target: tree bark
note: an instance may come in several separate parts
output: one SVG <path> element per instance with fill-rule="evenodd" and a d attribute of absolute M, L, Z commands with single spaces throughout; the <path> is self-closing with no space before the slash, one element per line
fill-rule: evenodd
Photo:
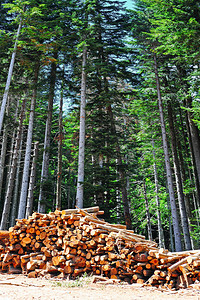
<path fill-rule="evenodd" d="M 181 130 L 182 128 L 181 134 L 183 138 L 183 146 L 182 146 L 180 141 L 181 141 L 180 135 L 179 133 L 178 142 L 178 152 L 180 160 L 180 164 L 182 179 L 183 177 L 183 182 L 186 182 L 187 178 L 187 176 L 186 171 L 188 174 L 189 179 L 192 185 L 193 183 L 195 186 L 196 191 L 193 191 L 186 195 L 186 210 L 189 217 L 190 219 L 192 216 L 192 212 L 195 208 L 196 200 L 196 196 L 198 199 L 197 191 L 199 190 L 197 181 L 195 177 L 194 170 L 194 163 L 193 152 L 191 143 L 191 139 L 188 120 L 186 115 L 186 130 L 183 129 L 185 129 L 185 125 L 183 121 L 182 112 L 181 107 L 179 107 L 180 118 L 181 126 Z M 191 196 L 193 200 L 193 204 L 191 208 L 191 200 L 190 202 Z M 189 147 L 188 145 L 189 142 Z"/>
<path fill-rule="evenodd" d="M 192 248 L 190 236 L 189 226 L 187 213 L 186 210 L 185 201 L 184 197 L 182 180 L 180 171 L 180 167 L 178 155 L 177 150 L 177 144 L 175 131 L 173 119 L 172 107 L 170 102 L 168 102 L 168 116 L 169 124 L 171 139 L 171 143 L 172 153 L 174 164 L 174 170 L 176 182 L 178 200 L 181 219 L 181 222 L 183 231 L 185 246 L 186 250 L 191 250 Z"/>
<path fill-rule="evenodd" d="M 157 211 L 158 229 L 159 247 L 161 248 L 165 248 L 164 234 L 163 231 L 161 219 L 160 205 L 159 192 L 158 181 L 158 177 L 156 161 L 156 157 L 154 144 L 154 140 L 152 140 L 153 151 L 153 155 L 154 163 L 153 162 L 154 170 L 155 187 L 155 191 L 156 197 Z"/>
<path fill-rule="evenodd" d="M 15 144 L 14 150 L 10 172 L 8 180 L 8 185 L 6 194 L 5 199 L 4 205 L 1 222 L 0 229 L 3 230 L 7 229 L 8 222 L 8 218 L 10 211 L 10 207 L 15 178 L 17 162 L 19 149 L 21 141 L 21 137 L 22 133 L 23 123 L 25 111 L 25 107 L 26 99 L 24 99 L 22 105 L 22 107 L 19 120 L 19 125 L 16 139 Z"/>
<path fill-rule="evenodd" d="M 27 200 L 26 211 L 25 218 L 27 218 L 32 214 L 33 202 L 33 193 L 35 184 L 36 176 L 36 166 L 38 154 L 39 142 L 35 142 L 34 147 L 33 157 L 31 170 L 29 184 Z"/>
<path fill-rule="evenodd" d="M 192 148 L 194 157 L 195 167 L 198 181 L 198 185 L 200 188 L 200 140 L 198 128 L 197 128 L 192 119 L 192 115 L 190 111 L 187 111 L 187 114 L 189 126 L 191 136 Z M 187 106 L 189 107 L 191 106 L 191 102 L 188 98 L 187 100 Z M 199 200 L 200 198 L 200 191 L 198 191 Z"/>
<path fill-rule="evenodd" d="M 48 103 L 48 112 L 47 116 L 45 134 L 44 147 L 43 158 L 41 176 L 40 186 L 40 190 L 38 204 L 38 212 L 45 213 L 47 195 L 47 191 L 45 189 L 45 182 L 48 178 L 49 172 L 48 173 L 49 161 L 50 144 L 51 136 L 52 119 L 53 109 L 53 102 L 55 90 L 56 74 L 56 64 L 54 61 L 51 66 L 50 83 L 50 87 Z M 58 54 L 56 51 L 54 54 L 54 58 L 57 59 Z"/>
<path fill-rule="evenodd" d="M 17 161 L 16 177 L 15 181 L 15 185 L 13 193 L 13 198 L 11 210 L 10 225 L 12 228 L 15 224 L 15 220 L 17 216 L 18 206 L 18 200 L 19 188 L 21 176 L 20 175 L 21 164 L 22 156 L 22 151 L 23 137 L 23 133 L 22 131 L 22 136 L 20 146 L 19 153 Z"/>
<path fill-rule="evenodd" d="M 22 22 L 20 21 L 17 32 L 16 37 L 16 38 L 12 55 L 9 68 L 6 84 L 5 89 L 1 106 L 0 115 L 0 134 L 1 134 L 3 123 L 6 106 L 11 81 L 13 71 L 15 59 L 17 48 L 18 40 L 22 24 Z"/>
<path fill-rule="evenodd" d="M 26 146 L 25 159 L 23 171 L 22 185 L 21 190 L 19 205 L 18 214 L 18 219 L 23 219 L 25 216 L 26 206 L 27 196 L 29 177 L 30 165 L 31 155 L 32 141 L 33 133 L 34 119 L 36 102 L 37 92 L 37 84 L 39 72 L 39 62 L 37 62 L 35 68 L 34 80 L 33 89 L 33 94 L 32 96 L 30 109 L 29 122 L 27 137 Z"/>
<path fill-rule="evenodd" d="M 147 223 L 148 235 L 148 239 L 151 240 L 152 240 L 152 233 L 151 224 L 150 217 L 149 206 L 147 196 L 146 187 L 146 183 L 144 178 L 143 182 L 143 186 L 144 196 L 145 201 L 146 215 Z"/>
<path fill-rule="evenodd" d="M 76 206 L 79 208 L 83 208 L 84 186 L 84 170 L 85 150 L 85 117 L 86 97 L 86 70 L 87 54 L 87 50 L 85 47 L 83 50 L 82 68 L 81 89 L 81 94 L 80 115 L 80 119 L 79 140 L 79 147 L 78 166 L 78 170 L 77 187 L 76 202 Z"/>
<path fill-rule="evenodd" d="M 5 163 L 7 148 L 8 131 L 8 124 L 5 124 L 4 127 L 3 131 L 2 144 L 1 150 L 0 167 L 0 199 L 2 195 L 3 178 L 4 176 Z"/>
<path fill-rule="evenodd" d="M 59 126 L 58 145 L 58 157 L 57 176 L 57 181 L 56 200 L 56 209 L 61 210 L 61 191 L 62 173 L 62 153 L 63 135 L 63 125 L 62 121 L 63 109 L 63 88 L 62 86 L 60 101 L 59 120 Z"/>
<path fill-rule="evenodd" d="M 169 223 L 169 232 L 170 238 L 171 252 L 174 252 L 175 251 L 174 246 L 173 231 L 173 225 L 171 219 L 171 215 L 170 213 L 168 219 Z M 171 207 L 170 206 L 170 200 L 168 196 L 167 198 L 167 203 L 168 211 L 170 212 L 171 208 L 170 210 Z"/>
<path fill-rule="evenodd" d="M 2 192 L 3 180 L 5 168 L 6 152 L 10 152 L 10 157 L 8 165 L 9 166 L 8 169 L 10 168 L 11 164 L 15 138 L 16 131 L 15 127 L 12 133 L 11 143 L 10 149 L 7 149 L 9 143 L 7 142 L 8 136 L 8 130 L 9 124 L 4 124 L 4 130 L 2 140 L 1 156 L 0 167 L 0 196 L 2 199 Z M 14 121 L 16 124 L 19 108 L 19 98 L 17 101 L 15 113 L 14 117 Z M 8 108 L 8 104 L 7 106 L 7 110 L 9 110 Z M 9 112 L 10 111 L 6 112 L 9 113 Z M 8 172 L 7 172 L 8 174 L 10 173 Z"/>
<path fill-rule="evenodd" d="M 130 211 L 129 206 L 127 191 L 127 184 L 125 171 L 123 167 L 122 157 L 121 154 L 119 142 L 117 137 L 115 123 L 111 105 L 110 104 L 107 108 L 107 111 L 110 117 L 111 125 L 111 129 L 113 133 L 116 137 L 116 148 L 117 158 L 119 166 L 119 175 L 121 184 L 122 200 L 124 211 L 125 222 L 127 229 L 132 229 L 132 224 Z"/>
<path fill-rule="evenodd" d="M 172 217 L 173 228 L 175 241 L 175 247 L 176 251 L 180 251 L 182 250 L 181 241 L 181 237 L 178 218 L 174 191 L 173 186 L 172 172 L 171 170 L 169 154 L 167 140 L 164 117 L 160 87 L 157 64 L 156 56 L 154 53 L 154 63 L 156 82 L 157 92 L 158 98 L 158 102 L 160 117 L 162 136 L 164 153 L 167 177 L 167 181 L 169 193 L 171 209 Z"/>

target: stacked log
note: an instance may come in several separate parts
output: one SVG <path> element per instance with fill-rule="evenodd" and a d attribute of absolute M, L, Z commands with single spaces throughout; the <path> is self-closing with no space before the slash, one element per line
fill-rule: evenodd
<path fill-rule="evenodd" d="M 166 250 L 161 249 L 157 250 L 150 250 L 148 253 L 158 259 L 159 262 L 156 269 L 158 269 L 154 273 L 148 280 L 148 284 L 157 286 L 161 285 L 168 288 L 175 288 L 177 289 L 182 288 L 186 288 L 190 286 L 196 282 L 200 283 L 200 250 L 196 250 L 179 252 L 175 252 L 171 253 Z"/>
<path fill-rule="evenodd" d="M 15 226 L 9 229 L 9 232 L 0 232 L 0 269 L 2 272 L 27 274 L 28 277 L 49 276 L 57 276 L 61 278 L 75 278 L 85 273 L 94 275 L 98 277 L 124 281 L 131 283 L 138 283 L 171 288 L 179 288 L 186 287 L 200 279 L 200 251 L 196 251 L 173 253 L 163 249 L 158 249 L 157 244 L 152 241 L 147 241 L 144 236 L 136 234 L 132 231 L 126 229 L 125 225 L 115 224 L 110 224 L 96 217 L 103 214 L 98 207 L 95 207 L 82 210 L 80 209 L 57 211 L 47 214 L 34 213 L 27 219 L 18 220 Z"/>

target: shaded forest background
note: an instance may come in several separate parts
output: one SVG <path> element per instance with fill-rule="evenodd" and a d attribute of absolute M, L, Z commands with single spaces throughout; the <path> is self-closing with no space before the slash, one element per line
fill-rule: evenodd
<path fill-rule="evenodd" d="M 1 142 L 0 165 L 0 199 L 1 230 L 14 225 L 15 219 L 28 217 L 34 210 L 45 213 L 57 209 L 75 208 L 77 199 L 78 156 L 80 152 L 79 137 L 83 136 L 85 147 L 84 156 L 83 207 L 97 205 L 105 212 L 104 217 L 106 221 L 123 223 L 136 232 L 156 241 L 160 246 L 176 251 L 199 248 L 200 184 L 200 139 L 199 135 L 200 119 L 199 90 L 200 2 L 189 0 L 152 0 L 134 1 L 134 9 L 126 9 L 123 2 L 104 0 L 63 0 L 29 1 L 18 0 L 14 1 L 3 1 L 0 11 L 0 90 L 2 102 L 0 116 Z M 80 122 L 85 118 L 84 131 L 79 132 Z M 84 117 L 80 111 L 84 99 L 86 104 Z"/>

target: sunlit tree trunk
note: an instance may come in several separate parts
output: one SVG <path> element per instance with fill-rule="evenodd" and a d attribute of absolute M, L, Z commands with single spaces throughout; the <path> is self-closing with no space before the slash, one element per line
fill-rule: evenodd
<path fill-rule="evenodd" d="M 82 68 L 81 89 L 81 93 L 80 114 L 80 119 L 79 140 L 79 147 L 78 166 L 78 170 L 77 187 L 76 202 L 76 206 L 79 208 L 83 208 L 84 202 L 83 204 L 83 200 L 84 194 L 83 196 L 84 188 L 84 170 L 85 150 L 85 117 L 86 97 L 86 68 L 87 54 L 87 50 L 85 47 L 83 50 L 82 64 Z"/>
<path fill-rule="evenodd" d="M 171 214 L 169 213 L 168 221 L 169 223 L 169 233 L 170 239 L 171 251 L 173 252 L 175 251 L 174 246 L 173 231 L 173 225 L 171 219 Z M 171 209 L 170 200 L 168 196 L 167 199 L 167 204 L 168 210 L 170 213 Z"/>
<path fill-rule="evenodd" d="M 182 249 L 181 240 L 181 236 L 177 211 L 175 197 L 173 186 L 172 171 L 171 172 L 170 160 L 167 141 L 167 137 L 166 133 L 164 117 L 160 87 L 157 64 L 156 56 L 154 53 L 154 63 L 155 71 L 156 83 L 158 99 L 158 103 L 160 116 L 161 127 L 163 144 L 164 153 L 166 170 L 167 176 L 167 181 L 169 193 L 171 209 L 172 218 L 173 230 L 174 231 L 175 247 L 176 251 L 181 251 Z"/>
<path fill-rule="evenodd" d="M 144 196 L 145 201 L 146 215 L 147 223 L 148 235 L 148 239 L 151 240 L 152 240 L 152 234 L 151 223 L 150 218 L 149 205 L 147 197 L 146 187 L 146 183 L 144 178 L 143 182 L 143 186 Z"/>
<path fill-rule="evenodd" d="M 38 154 L 39 146 L 39 142 L 35 142 L 34 145 L 33 158 L 32 163 L 30 176 L 29 183 L 27 199 L 26 211 L 25 218 L 27 218 L 32 214 L 33 202 L 33 195 L 36 178 L 36 166 Z"/>
<path fill-rule="evenodd" d="M 18 40 L 22 24 L 22 22 L 20 21 L 17 32 L 16 37 L 16 38 L 12 55 L 9 68 L 6 84 L 4 93 L 3 98 L 1 105 L 0 114 L 0 132 L 1 134 L 3 123 L 6 106 L 7 101 L 8 97 L 9 90 L 12 77 L 13 70 L 14 66 L 15 59 L 17 48 Z"/>
<path fill-rule="evenodd" d="M 61 191 L 62 173 L 62 153 L 63 135 L 63 124 L 62 120 L 63 110 L 63 90 L 61 90 L 60 104 L 59 117 L 59 126 L 58 145 L 58 157 L 57 176 L 57 181 L 56 200 L 56 209 L 61 210 Z"/>
<path fill-rule="evenodd" d="M 161 248 L 165 248 L 164 234 L 163 231 L 161 219 L 160 204 L 159 194 L 158 179 L 158 175 L 156 161 L 156 157 L 154 144 L 154 140 L 152 140 L 153 151 L 153 155 L 154 163 L 153 162 L 154 170 L 155 188 L 155 195 L 157 207 L 157 211 L 158 229 L 159 247 Z"/>

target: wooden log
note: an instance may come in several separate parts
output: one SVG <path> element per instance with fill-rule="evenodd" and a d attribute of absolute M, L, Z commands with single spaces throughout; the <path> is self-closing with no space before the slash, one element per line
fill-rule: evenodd
<path fill-rule="evenodd" d="M 137 253 L 136 255 L 135 253 L 134 259 L 135 261 L 140 262 L 147 262 L 148 261 L 147 257 L 147 253 Z"/>
<path fill-rule="evenodd" d="M 25 244 L 26 245 L 31 243 L 31 238 L 30 237 L 26 237 L 26 236 L 22 238 L 21 244 Z"/>
<path fill-rule="evenodd" d="M 137 282 L 138 279 L 140 279 L 144 280 L 144 276 L 140 274 L 134 274 L 132 277 L 133 282 Z"/>
<path fill-rule="evenodd" d="M 8 239 L 9 237 L 10 231 L 8 231 L 0 230 L 0 240 L 4 239 Z"/>
<path fill-rule="evenodd" d="M 73 214 L 78 213 L 81 211 L 91 213 L 98 213 L 99 209 L 99 207 L 97 206 L 95 207 L 85 208 L 81 210 L 77 208 L 78 209 L 71 209 L 63 210 L 61 211 L 61 215 L 69 215 Z"/>
<path fill-rule="evenodd" d="M 173 272 L 175 270 L 182 264 L 186 263 L 189 258 L 187 256 L 183 258 L 179 261 L 174 264 L 168 268 L 169 273 L 170 272 Z M 194 260 L 193 259 L 198 257 L 200 253 L 200 251 L 195 252 L 193 255 L 190 256 L 190 260 Z"/>
<path fill-rule="evenodd" d="M 143 273 L 144 277 L 148 277 L 152 276 L 153 272 L 153 270 L 145 269 L 143 269 Z"/>
<path fill-rule="evenodd" d="M 195 268 L 200 266 L 200 259 L 195 260 L 193 261 L 193 265 Z"/>

